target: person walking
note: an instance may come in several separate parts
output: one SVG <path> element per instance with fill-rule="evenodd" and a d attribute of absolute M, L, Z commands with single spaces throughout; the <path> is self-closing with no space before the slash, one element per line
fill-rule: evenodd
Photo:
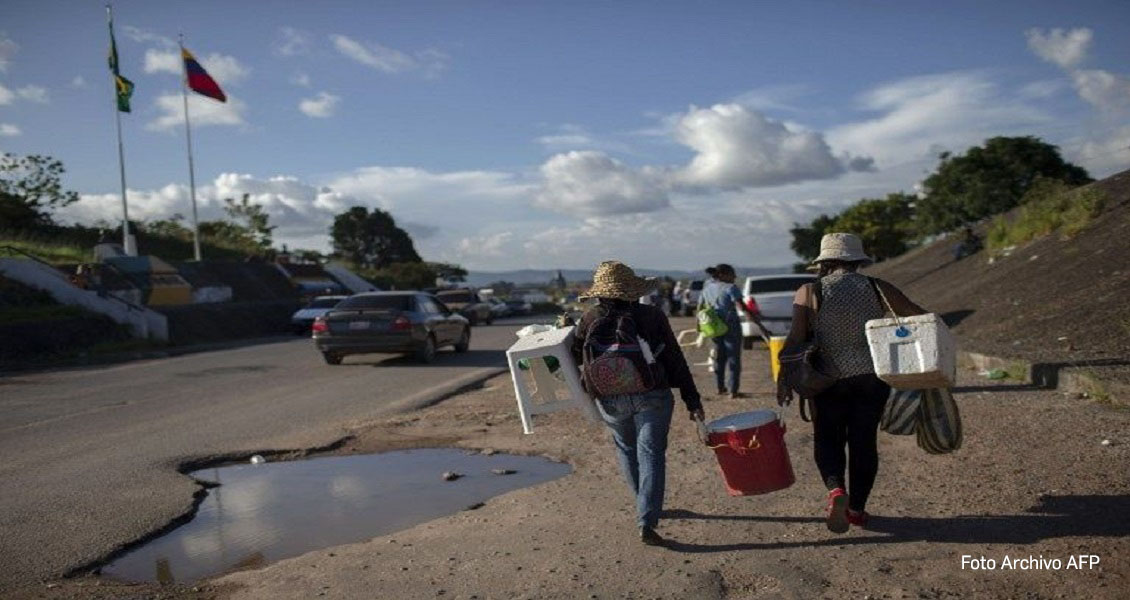
<path fill-rule="evenodd" d="M 845 533 L 851 525 L 864 526 L 869 516 L 865 508 L 878 472 L 877 429 L 891 388 L 876 376 L 864 328 L 868 320 L 883 318 L 886 312 L 879 289 L 899 317 L 926 313 L 890 283 L 860 274 L 858 269 L 874 262 L 865 252 L 860 237 L 846 233 L 831 233 L 822 236 L 820 253 L 814 262 L 818 267 L 818 283 L 805 284 L 795 293 L 792 325 L 785 343 L 785 348 L 795 348 L 814 336 L 822 358 L 831 364 L 840 377 L 833 385 L 813 398 L 814 457 L 821 477 L 828 490 L 826 523 L 829 531 Z M 793 393 L 780 377 L 778 381 L 777 398 L 781 407 L 790 404 Z M 850 486 L 844 473 L 850 473 Z"/>
<path fill-rule="evenodd" d="M 673 387 L 677 387 L 692 420 L 704 421 L 705 417 L 700 397 L 689 369 L 666 315 L 656 306 L 640 304 L 636 301 L 656 285 L 656 280 L 638 277 L 631 268 L 617 261 L 605 261 L 596 268 L 592 286 L 581 298 L 595 298 L 598 302 L 584 313 L 576 327 L 572 351 L 577 364 L 583 366 L 582 379 L 586 389 L 594 398 L 599 413 L 611 432 L 620 468 L 636 501 L 637 522 L 641 541 L 648 545 L 664 545 L 666 541 L 655 531 L 664 504 L 667 437 L 674 409 Z"/>
<path fill-rule="evenodd" d="M 758 317 L 751 313 L 742 301 L 741 295 L 734 283 L 737 274 L 731 265 L 723 263 L 715 267 L 713 284 L 704 285 L 698 306 L 710 306 L 727 325 L 727 332 L 723 335 L 712 338 L 715 345 L 713 357 L 713 367 L 719 396 L 727 394 L 732 398 L 745 397 L 739 392 L 741 367 L 742 331 L 738 310 L 746 312 L 750 319 L 760 326 Z"/>

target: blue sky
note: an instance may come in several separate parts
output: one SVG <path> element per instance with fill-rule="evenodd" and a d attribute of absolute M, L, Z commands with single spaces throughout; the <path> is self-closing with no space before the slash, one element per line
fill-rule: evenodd
<path fill-rule="evenodd" d="M 201 219 L 218 218 L 222 199 L 247 193 L 270 212 L 278 243 L 328 250 L 326 230 L 334 215 L 356 204 L 387 209 L 413 234 L 422 256 L 482 270 L 521 268 L 586 268 L 611 257 L 642 267 L 691 269 L 722 261 L 754 267 L 791 264 L 788 227 L 863 199 L 916 188 L 944 150 L 959 152 L 994 135 L 1035 135 L 1060 146 L 1065 156 L 1099 178 L 1130 167 L 1130 8 L 1128 2 L 466 2 L 121 2 L 113 5 L 122 72 L 136 83 L 132 114 L 122 115 L 131 218 L 158 219 L 191 212 L 175 39 L 178 34 L 230 97 L 225 105 L 194 94 L 190 98 Z M 62 222 L 121 219 L 111 84 L 105 60 L 108 39 L 104 8 L 99 2 L 6 0 L 0 7 L 0 151 L 51 155 L 65 161 L 67 186 L 83 198 L 57 215 Z"/>

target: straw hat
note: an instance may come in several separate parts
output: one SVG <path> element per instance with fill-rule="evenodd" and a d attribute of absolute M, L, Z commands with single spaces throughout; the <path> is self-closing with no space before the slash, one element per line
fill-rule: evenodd
<path fill-rule="evenodd" d="M 864 252 L 862 241 L 858 236 L 848 233 L 830 233 L 822 236 L 820 247 L 820 255 L 812 262 L 817 263 L 829 260 L 848 262 L 856 262 L 861 261 L 867 264 L 874 263 L 873 259 Z"/>
<path fill-rule="evenodd" d="M 592 287 L 580 297 L 581 299 L 594 298 L 606 298 L 630 301 L 635 301 L 655 288 L 658 282 L 655 278 L 645 278 L 637 276 L 631 268 L 618 261 L 606 261 L 599 264 L 594 274 Z"/>

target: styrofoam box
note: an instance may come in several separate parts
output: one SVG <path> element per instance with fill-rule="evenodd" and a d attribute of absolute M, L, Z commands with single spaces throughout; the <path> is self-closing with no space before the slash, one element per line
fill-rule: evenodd
<path fill-rule="evenodd" d="M 877 376 L 897 389 L 924 389 L 953 387 L 956 379 L 956 343 L 950 331 L 937 314 L 931 313 L 917 316 L 871 320 L 866 323 L 865 330 Z"/>

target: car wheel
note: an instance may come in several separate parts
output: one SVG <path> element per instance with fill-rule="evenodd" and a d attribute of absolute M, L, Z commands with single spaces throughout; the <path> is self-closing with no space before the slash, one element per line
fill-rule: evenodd
<path fill-rule="evenodd" d="M 747 350 L 751 350 L 754 345 L 754 338 L 751 337 L 743 338 L 742 346 L 743 344 L 743 349 Z"/>
<path fill-rule="evenodd" d="M 467 316 L 469 324 L 472 326 L 474 326 L 478 324 L 478 320 L 476 315 L 472 314 L 471 314 Z"/>
<path fill-rule="evenodd" d="M 433 362 L 436 354 L 436 344 L 434 336 L 435 335 L 429 334 L 425 341 L 424 346 L 415 352 L 415 358 L 420 362 L 426 364 Z"/>
<path fill-rule="evenodd" d="M 493 322 L 493 316 L 488 316 L 485 320 L 485 324 L 487 325 L 491 325 Z"/>
<path fill-rule="evenodd" d="M 454 350 L 459 353 L 468 352 L 471 334 L 470 327 L 465 327 L 459 339 L 454 346 Z"/>
<path fill-rule="evenodd" d="M 327 351 L 322 353 L 324 359 L 327 364 L 334 365 L 340 365 L 343 359 L 343 356 L 332 352 Z"/>

